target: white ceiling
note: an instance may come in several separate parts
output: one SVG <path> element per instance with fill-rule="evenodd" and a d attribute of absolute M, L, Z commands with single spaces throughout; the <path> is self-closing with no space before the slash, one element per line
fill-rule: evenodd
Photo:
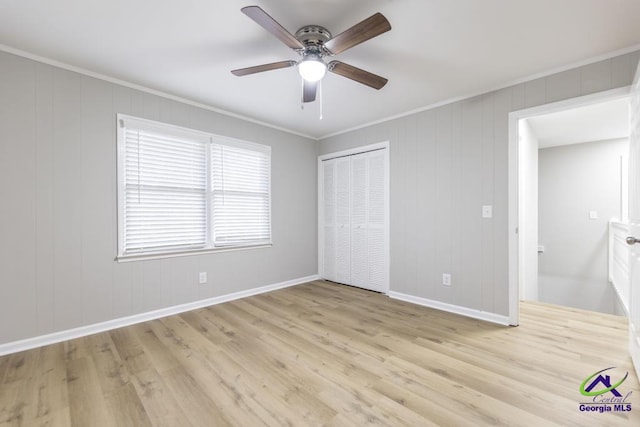
<path fill-rule="evenodd" d="M 629 137 L 629 101 L 626 97 L 614 101 L 610 101 L 539 116 L 527 119 L 534 134 L 538 139 L 540 148 L 545 148 L 564 145 L 624 138 Z"/>
<path fill-rule="evenodd" d="M 7 51 L 20 51 L 160 91 L 317 138 L 455 98 L 483 92 L 537 74 L 579 63 L 640 44 L 640 0 L 350 0 L 272 0 L 254 1 L 191 0 L 171 1 L 145 0 L 23 0 L 0 2 L 0 42 Z M 318 24 L 326 27 L 335 35 L 378 11 L 384 14 L 393 26 L 391 31 L 338 55 L 337 59 L 388 78 L 389 82 L 380 92 L 330 73 L 323 81 L 323 119 L 319 121 L 319 102 L 307 104 L 302 111 L 300 103 L 301 84 L 295 67 L 242 77 L 234 77 L 229 70 L 299 57 L 242 13 L 239 8 L 251 4 L 259 5 L 292 33 L 305 24 Z"/>

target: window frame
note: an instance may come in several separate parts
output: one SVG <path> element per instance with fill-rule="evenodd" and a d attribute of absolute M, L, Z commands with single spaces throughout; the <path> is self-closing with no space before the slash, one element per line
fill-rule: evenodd
<path fill-rule="evenodd" d="M 117 215 L 117 234 L 116 261 L 121 262 L 141 260 L 187 256 L 210 253 L 266 248 L 272 246 L 272 225 L 271 146 L 237 139 L 170 124 L 119 113 L 115 116 L 117 120 L 116 151 L 116 170 L 117 184 L 116 193 Z M 131 253 L 125 253 L 125 211 L 126 197 L 125 180 L 126 132 L 127 126 L 178 138 L 187 139 L 206 144 L 205 151 L 206 173 L 205 246 L 200 248 L 172 250 L 147 251 Z M 216 145 L 232 147 L 263 153 L 267 155 L 267 197 L 268 239 L 257 243 L 214 245 L 214 229 L 212 197 L 214 192 L 211 187 L 213 166 L 211 162 L 212 147 Z"/>

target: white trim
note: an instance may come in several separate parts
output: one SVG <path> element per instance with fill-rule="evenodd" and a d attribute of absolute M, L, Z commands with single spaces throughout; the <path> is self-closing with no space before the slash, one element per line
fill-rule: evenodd
<path fill-rule="evenodd" d="M 518 117 L 518 119 L 529 118 L 540 115 L 548 114 L 581 107 L 597 103 L 611 101 L 622 98 L 629 97 L 631 85 L 617 88 L 591 94 L 540 105 L 511 112 L 510 117 L 513 115 Z"/>
<path fill-rule="evenodd" d="M 511 325 L 519 325 L 519 311 L 520 291 L 519 281 L 520 275 L 519 262 L 520 258 L 519 235 L 519 181 L 519 138 L 518 119 L 516 115 L 510 112 L 508 122 L 508 133 L 509 137 L 508 144 L 508 296 L 509 320 Z"/>
<path fill-rule="evenodd" d="M 509 131 L 508 152 L 508 225 L 509 238 L 508 245 L 509 258 L 508 263 L 509 323 L 516 326 L 519 322 L 519 303 L 520 299 L 519 280 L 519 236 L 517 231 L 520 220 L 518 211 L 519 195 L 519 137 L 518 124 L 519 120 L 584 106 L 601 102 L 611 101 L 629 96 L 630 86 L 614 89 L 578 97 L 515 111 L 509 113 L 508 124 Z"/>
<path fill-rule="evenodd" d="M 319 155 L 317 163 L 317 203 L 317 234 L 318 238 L 317 245 L 317 256 L 318 276 L 322 278 L 324 270 L 324 255 L 322 250 L 324 242 L 324 210 L 321 203 L 324 193 L 324 172 L 322 166 L 322 162 Z"/>
<path fill-rule="evenodd" d="M 206 249 L 196 249 L 184 250 L 177 252 L 166 252 L 126 255 L 119 255 L 115 257 L 115 261 L 122 262 L 130 262 L 180 257 L 198 255 L 225 252 L 230 252 L 248 250 L 270 248 L 274 245 L 271 243 L 265 244 L 246 245 L 223 247 L 214 247 Z M 123 238 L 119 234 L 119 239 Z"/>
<path fill-rule="evenodd" d="M 221 109 L 210 105 L 204 104 L 158 90 L 112 77 L 45 57 L 34 54 L 2 44 L 0 44 L 0 51 L 29 59 L 83 75 L 95 78 L 111 83 L 151 94 L 221 114 L 291 134 L 317 141 L 318 138 L 289 129 L 246 116 Z"/>
<path fill-rule="evenodd" d="M 614 284 L 610 282 L 614 289 L 613 293 L 616 300 L 619 306 L 622 307 L 624 314 L 625 317 L 629 318 L 630 314 L 629 310 L 620 296 L 615 285 Z"/>
<path fill-rule="evenodd" d="M 321 155 L 318 158 L 319 162 L 330 159 L 335 158 L 354 155 L 364 153 L 381 149 L 389 149 L 389 140 L 353 148 Z"/>
<path fill-rule="evenodd" d="M 640 50 L 640 44 L 638 44 L 577 62 L 534 74 L 492 87 L 483 89 L 460 96 L 447 99 L 381 119 L 369 122 L 319 137 L 314 139 L 320 141 L 332 137 L 397 119 L 433 109 L 467 99 L 493 92 L 527 82 L 584 66 L 630 53 Z"/>
<path fill-rule="evenodd" d="M 215 135 L 211 133 L 191 128 L 175 125 L 170 123 L 147 119 L 121 113 L 117 113 L 117 124 L 120 129 L 127 128 L 135 128 L 140 130 L 168 135 L 176 138 L 192 140 L 203 143 L 210 143 Z"/>
<path fill-rule="evenodd" d="M 27 350 L 107 331 L 185 312 L 268 292 L 309 282 L 320 279 L 318 274 L 300 278 L 224 295 L 174 306 L 107 321 L 49 334 L 8 343 L 0 344 L 0 356 Z"/>
<path fill-rule="evenodd" d="M 637 378 L 640 378 L 640 338 L 639 340 L 640 335 L 636 329 L 634 323 L 629 320 L 629 352 L 636 374 Z"/>
<path fill-rule="evenodd" d="M 326 154 L 318 156 L 317 175 L 318 173 L 318 271 L 321 278 L 324 264 L 323 254 L 324 232 L 324 210 L 322 206 L 324 191 L 323 185 L 324 181 L 323 172 L 322 161 L 340 157 L 349 156 L 379 150 L 385 150 L 385 185 L 386 189 L 385 200 L 386 205 L 384 230 L 387 247 L 386 249 L 385 270 L 387 275 L 385 288 L 381 292 L 387 295 L 390 291 L 390 142 L 389 140 Z"/>
<path fill-rule="evenodd" d="M 505 316 L 497 314 L 469 308 L 428 299 L 392 291 L 387 295 L 391 298 L 415 304 L 432 308 L 443 311 L 494 323 L 506 326 L 510 326 L 511 324 L 508 316 Z"/>

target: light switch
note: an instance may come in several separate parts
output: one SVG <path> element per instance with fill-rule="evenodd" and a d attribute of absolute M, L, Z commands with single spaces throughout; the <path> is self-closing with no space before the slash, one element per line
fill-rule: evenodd
<path fill-rule="evenodd" d="M 482 208 L 482 217 L 485 218 L 492 218 L 492 205 L 483 205 Z"/>
<path fill-rule="evenodd" d="M 590 210 L 592 211 L 589 211 L 589 219 L 593 220 L 598 219 L 598 212 L 594 210 Z"/>

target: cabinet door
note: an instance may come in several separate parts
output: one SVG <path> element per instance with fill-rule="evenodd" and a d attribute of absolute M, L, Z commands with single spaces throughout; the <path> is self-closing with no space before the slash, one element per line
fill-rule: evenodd
<path fill-rule="evenodd" d="M 368 233 L 367 255 L 369 267 L 368 278 L 368 288 L 385 293 L 388 289 L 388 268 L 387 259 L 388 237 L 386 228 L 387 218 L 387 190 L 386 150 L 379 150 L 369 153 L 368 159 L 368 181 L 367 185 L 368 217 L 367 227 Z"/>
<path fill-rule="evenodd" d="M 323 172 L 323 191 L 322 195 L 323 231 L 323 237 L 322 252 L 321 256 L 322 264 L 320 268 L 321 276 L 326 279 L 336 281 L 336 165 L 335 159 L 327 160 L 322 162 Z"/>
<path fill-rule="evenodd" d="M 341 283 L 350 284 L 350 273 L 351 267 L 350 263 L 351 253 L 350 224 L 351 209 L 350 208 L 350 157 L 336 158 L 336 242 L 335 246 L 336 260 L 336 268 L 335 281 Z"/>
<path fill-rule="evenodd" d="M 367 228 L 368 218 L 368 153 L 364 153 L 351 156 L 351 285 L 365 288 L 369 288 L 368 234 Z"/>

